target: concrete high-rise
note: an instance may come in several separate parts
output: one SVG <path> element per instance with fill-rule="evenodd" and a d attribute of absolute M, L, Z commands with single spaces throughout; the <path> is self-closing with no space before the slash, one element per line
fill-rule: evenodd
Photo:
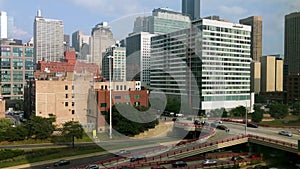
<path fill-rule="evenodd" d="M 50 62 L 59 61 L 64 58 L 64 29 L 63 22 L 62 20 L 48 19 L 42 17 L 41 15 L 41 11 L 39 9 L 35 18 L 34 23 L 34 50 L 35 62 L 37 62 L 41 60 L 50 61 Z"/>
<path fill-rule="evenodd" d="M 99 73 L 102 74 L 102 56 L 108 47 L 110 47 L 115 44 L 115 40 L 113 38 L 113 34 L 110 27 L 107 22 L 103 22 L 101 23 L 96 25 L 92 30 L 91 37 L 91 41 L 90 45 L 91 49 L 90 48 L 91 53 L 91 57 L 87 61 L 91 63 L 95 63 L 100 66 L 98 67 L 100 68 Z"/>
<path fill-rule="evenodd" d="M 300 73 L 300 35 L 300 12 L 295 12 L 289 14 L 285 16 L 285 27 L 284 40 L 285 38 L 284 45 L 284 52 L 285 62 L 287 63 L 288 67 L 288 73 L 291 74 L 296 74 Z"/>
<path fill-rule="evenodd" d="M 261 59 L 261 92 L 268 92 L 283 91 L 283 60 L 279 59 L 274 56 L 263 56 Z"/>
<path fill-rule="evenodd" d="M 83 31 L 79 30 L 72 34 L 72 46 L 75 50 L 77 53 L 77 59 L 80 60 L 86 60 L 88 55 L 90 54 L 90 37 L 92 36 L 86 35 L 85 35 Z"/>
<path fill-rule="evenodd" d="M 200 18 L 200 0 L 182 0 L 182 13 L 190 17 L 192 19 L 190 20 L 195 20 Z"/>
<path fill-rule="evenodd" d="M 203 19 L 192 22 L 193 29 L 188 29 L 157 36 L 151 38 L 151 67 L 150 86 L 153 91 L 162 91 L 168 95 L 187 96 L 193 108 L 197 102 L 201 104 L 200 109 L 204 111 L 223 108 L 229 109 L 241 105 L 249 107 L 253 102 L 250 92 L 250 65 L 251 59 L 250 55 L 251 35 L 251 26 L 215 20 Z"/>
<path fill-rule="evenodd" d="M 240 19 L 239 22 L 240 24 L 249 25 L 251 26 L 251 57 L 253 61 L 257 61 L 259 62 L 262 55 L 262 17 L 260 16 L 251 16 L 249 17 L 244 19 Z"/>

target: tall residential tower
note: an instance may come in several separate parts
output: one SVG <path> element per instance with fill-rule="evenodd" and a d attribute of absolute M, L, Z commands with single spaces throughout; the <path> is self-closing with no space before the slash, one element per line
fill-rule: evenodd
<path fill-rule="evenodd" d="M 190 20 L 195 20 L 200 18 L 200 0 L 182 0 L 182 13 L 190 17 L 192 19 Z"/>

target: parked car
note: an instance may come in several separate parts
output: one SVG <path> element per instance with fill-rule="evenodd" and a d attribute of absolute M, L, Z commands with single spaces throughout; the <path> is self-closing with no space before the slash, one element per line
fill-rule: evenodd
<path fill-rule="evenodd" d="M 177 161 L 173 163 L 172 166 L 173 168 L 182 167 L 186 167 L 187 165 L 187 163 L 183 161 Z"/>
<path fill-rule="evenodd" d="M 256 124 L 252 123 L 247 123 L 247 127 L 255 128 L 259 128 L 258 127 Z"/>
<path fill-rule="evenodd" d="M 145 159 L 147 157 L 143 156 L 138 156 L 130 158 L 130 162 L 133 162 Z"/>
<path fill-rule="evenodd" d="M 205 165 L 212 165 L 217 163 L 217 161 L 216 160 L 206 159 L 202 161 L 202 164 Z"/>
<path fill-rule="evenodd" d="M 92 164 L 88 166 L 84 169 L 99 169 L 99 166 L 96 164 Z"/>
<path fill-rule="evenodd" d="M 131 154 L 131 152 L 127 150 L 121 150 L 115 154 L 116 158 L 118 156 L 122 156 Z"/>
<path fill-rule="evenodd" d="M 280 130 L 278 134 L 281 135 L 292 137 L 292 133 L 289 131 L 285 130 L 281 130 L 281 132 Z"/>
<path fill-rule="evenodd" d="M 68 160 L 60 160 L 56 162 L 52 165 L 56 166 L 60 166 L 69 165 L 70 163 L 70 161 Z"/>
<path fill-rule="evenodd" d="M 224 131 L 228 132 L 231 130 L 229 128 L 224 125 L 219 125 L 215 128 L 222 130 L 226 130 Z"/>
<path fill-rule="evenodd" d="M 233 161 L 236 161 L 244 159 L 243 158 L 239 156 L 234 156 L 230 159 Z"/>
<path fill-rule="evenodd" d="M 158 165 L 160 166 L 156 166 L 150 168 L 152 169 L 168 169 L 166 167 L 162 166 Z"/>

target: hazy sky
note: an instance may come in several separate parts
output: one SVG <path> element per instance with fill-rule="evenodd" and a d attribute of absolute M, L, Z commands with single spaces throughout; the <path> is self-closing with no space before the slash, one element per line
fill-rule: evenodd
<path fill-rule="evenodd" d="M 112 26 L 114 33 L 114 37 L 118 40 L 125 37 L 132 30 L 134 18 L 139 15 L 150 15 L 153 8 L 169 8 L 179 12 L 181 11 L 181 0 L 0 0 L 0 11 L 6 11 L 8 15 L 14 17 L 15 31 L 15 37 L 27 41 L 33 36 L 33 21 L 39 8 L 42 12 L 42 16 L 46 18 L 63 20 L 65 34 L 71 34 L 78 30 L 83 30 L 85 34 L 90 35 L 92 27 L 101 22 L 106 21 Z M 300 0 L 201 0 L 201 17 L 212 15 L 219 15 L 222 19 L 226 19 L 237 24 L 239 19 L 254 15 L 259 15 L 263 17 L 263 54 L 275 54 L 279 53 L 283 54 L 284 28 L 284 16 L 290 13 L 300 10 Z"/>

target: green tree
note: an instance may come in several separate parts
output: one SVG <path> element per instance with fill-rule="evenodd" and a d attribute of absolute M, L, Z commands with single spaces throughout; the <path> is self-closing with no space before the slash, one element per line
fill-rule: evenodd
<path fill-rule="evenodd" d="M 231 116 L 238 117 L 244 117 L 246 112 L 246 108 L 243 106 L 238 106 L 238 107 L 231 109 L 230 112 Z"/>
<path fill-rule="evenodd" d="M 6 137 L 5 135 L 6 135 L 8 129 L 13 128 L 11 127 L 13 123 L 12 123 L 10 119 L 6 118 L 2 118 L 1 120 L 0 118 L 0 141 L 4 141 Z"/>
<path fill-rule="evenodd" d="M 288 114 L 288 106 L 284 104 L 278 103 L 272 103 L 269 105 L 270 111 L 270 115 L 273 117 L 278 119 L 279 118 L 283 118 L 287 116 Z"/>
<path fill-rule="evenodd" d="M 28 137 L 29 137 L 37 139 L 45 139 L 50 138 L 50 137 L 55 129 L 55 127 L 53 124 L 53 118 L 46 118 L 38 116 L 31 116 L 30 118 L 25 125 L 28 131 Z"/>
<path fill-rule="evenodd" d="M 5 136 L 5 140 L 10 141 L 16 141 L 25 140 L 27 136 L 28 131 L 27 130 L 24 126 L 25 125 L 19 125 L 15 127 L 10 127 L 6 132 L 4 136 Z"/>
<path fill-rule="evenodd" d="M 81 124 L 77 121 L 70 121 L 63 124 L 62 134 L 64 138 L 65 137 L 68 140 L 72 141 L 72 145 L 73 149 L 75 147 L 74 142 L 74 138 L 81 139 L 83 136 L 84 130 Z"/>
<path fill-rule="evenodd" d="M 179 113 L 179 112 L 181 105 L 180 99 L 177 97 L 176 97 L 171 96 L 167 97 L 167 102 L 165 110 L 170 112 Z"/>
<path fill-rule="evenodd" d="M 262 118 L 263 118 L 264 110 L 261 109 L 260 106 L 256 105 L 254 107 L 254 111 L 251 116 L 251 120 L 254 122 L 259 123 L 257 122 L 261 122 Z"/>
<path fill-rule="evenodd" d="M 293 109 L 292 113 L 295 115 L 300 115 L 300 102 L 298 101 L 296 102 L 294 102 L 293 105 Z"/>

